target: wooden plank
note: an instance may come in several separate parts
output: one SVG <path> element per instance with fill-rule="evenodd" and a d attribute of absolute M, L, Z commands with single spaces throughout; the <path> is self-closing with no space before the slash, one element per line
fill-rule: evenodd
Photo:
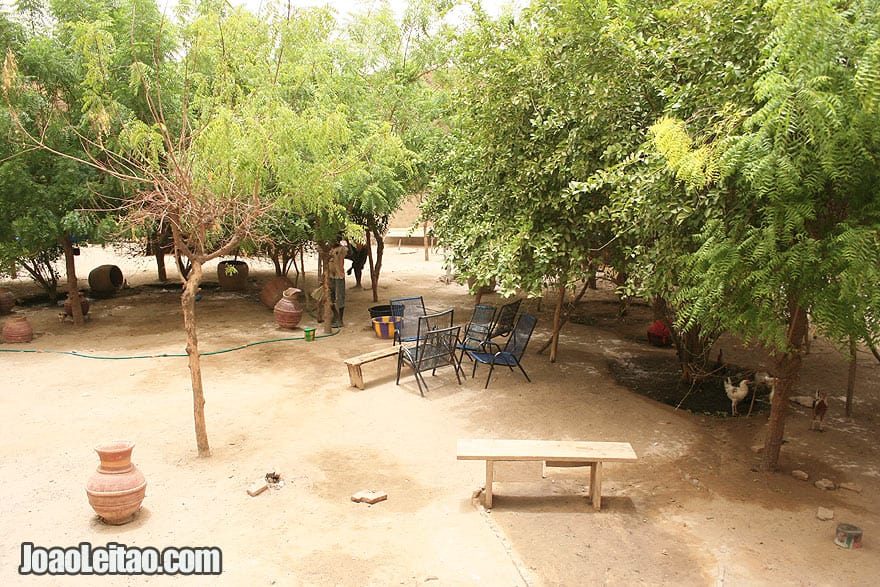
<path fill-rule="evenodd" d="M 555 467 L 559 468 L 572 467 L 579 467 L 590 466 L 596 461 L 545 461 L 545 467 Z"/>
<path fill-rule="evenodd" d="M 545 440 L 493 439 L 460 439 L 457 446 L 457 460 L 538 460 L 562 462 L 567 461 L 571 462 L 616 461 L 621 462 L 636 461 L 638 457 L 629 442 L 569 441 Z"/>
<path fill-rule="evenodd" d="M 352 364 L 348 364 L 348 368 L 350 380 L 350 385 L 359 389 L 364 390 L 364 384 L 362 372 L 360 363 L 356 365 Z"/>
<path fill-rule="evenodd" d="M 360 365 L 384 358 L 397 355 L 399 351 L 399 347 L 386 347 L 344 360 L 345 365 Z"/>
<path fill-rule="evenodd" d="M 602 462 L 600 461 L 594 464 L 591 468 L 590 483 L 590 496 L 594 509 L 599 510 L 601 507 L 601 484 Z"/>
<path fill-rule="evenodd" d="M 494 467 L 494 461 L 488 460 L 486 462 L 486 473 L 485 496 L 484 504 L 487 509 L 492 509 L 493 495 Z"/>

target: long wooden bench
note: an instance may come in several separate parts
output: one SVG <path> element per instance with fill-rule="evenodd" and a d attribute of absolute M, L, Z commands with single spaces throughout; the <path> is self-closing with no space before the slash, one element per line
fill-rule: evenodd
<path fill-rule="evenodd" d="M 383 348 L 354 357 L 347 359 L 344 361 L 348 368 L 351 386 L 364 390 L 364 384 L 361 365 L 368 363 L 384 358 L 392 356 L 397 356 L 399 347 L 394 346 Z"/>
<path fill-rule="evenodd" d="M 457 449 L 457 460 L 486 460 L 485 508 L 492 508 L 494 467 L 495 461 L 543 461 L 545 466 L 589 466 L 591 470 L 589 494 L 594 508 L 598 510 L 601 506 L 601 475 L 603 462 L 633 462 L 638 458 L 630 443 L 625 442 L 570 441 L 562 440 L 469 439 L 458 440 Z"/>

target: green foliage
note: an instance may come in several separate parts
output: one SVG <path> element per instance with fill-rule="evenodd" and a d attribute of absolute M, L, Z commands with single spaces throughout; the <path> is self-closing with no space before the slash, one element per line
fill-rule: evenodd
<path fill-rule="evenodd" d="M 774 30 L 768 37 L 765 60 L 754 88 L 755 109 L 737 135 L 719 138 L 705 147 L 695 148 L 682 133 L 682 123 L 664 122 L 653 142 L 670 170 L 691 191 L 699 195 L 698 204 L 707 209 L 719 205 L 716 215 L 696 234 L 697 249 L 687 257 L 677 294 L 687 326 L 719 317 L 726 327 L 779 351 L 797 350 L 789 336 L 792 304 L 808 309 L 821 330 L 844 343 L 851 336 L 875 339 L 877 298 L 863 278 L 877 274 L 880 258 L 872 246 L 879 228 L 877 202 L 871 187 L 878 181 L 880 119 L 872 110 L 870 74 L 851 66 L 855 63 L 871 64 L 877 39 L 864 33 L 869 27 L 853 18 L 859 11 L 842 12 L 831 2 L 771 2 Z M 718 178 L 692 172 L 718 168 Z M 696 158 L 700 165 L 686 165 Z"/>

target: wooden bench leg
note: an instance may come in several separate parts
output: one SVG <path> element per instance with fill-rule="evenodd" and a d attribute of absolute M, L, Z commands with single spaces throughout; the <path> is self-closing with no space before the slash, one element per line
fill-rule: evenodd
<path fill-rule="evenodd" d="M 494 461 L 490 460 L 486 460 L 486 476 L 485 497 L 484 504 L 487 509 L 492 509 L 493 495 L 492 489 L 494 474 Z"/>
<path fill-rule="evenodd" d="M 350 385 L 362 390 L 364 389 L 364 383 L 361 369 L 361 365 L 356 365 L 348 364 L 348 368 L 350 380 Z"/>
<path fill-rule="evenodd" d="M 602 461 L 591 463 L 590 486 L 590 496 L 594 509 L 599 510 L 601 507 L 601 483 Z"/>

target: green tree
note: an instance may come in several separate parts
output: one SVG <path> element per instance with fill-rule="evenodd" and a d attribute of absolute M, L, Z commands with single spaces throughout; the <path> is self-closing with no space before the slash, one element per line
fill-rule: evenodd
<path fill-rule="evenodd" d="M 769 32 L 769 19 L 760 0 L 735 3 L 701 0 L 683 0 L 652 13 L 645 34 L 629 37 L 641 69 L 662 103 L 655 116 L 664 113 L 683 122 L 697 144 L 725 136 L 740 125 L 755 107 L 752 90 L 761 62 L 761 49 Z M 628 280 L 625 291 L 652 300 L 657 318 L 665 321 L 673 334 L 683 382 L 692 383 L 712 370 L 711 347 L 725 329 L 712 313 L 705 313 L 706 320 L 683 327 L 678 319 L 684 300 L 675 297 L 688 253 L 693 253 L 699 244 L 694 237 L 716 211 L 703 205 L 707 195 L 699 190 L 685 190 L 683 178 L 672 173 L 650 143 L 654 135 L 648 136 L 645 144 L 617 165 L 605 168 L 575 189 L 610 190 L 609 204 L 601 213 L 612 223 L 619 247 L 626 251 Z M 707 149 L 693 149 L 689 171 L 701 171 L 698 158 L 707 156 Z"/>
<path fill-rule="evenodd" d="M 761 467 L 768 471 L 777 467 L 790 394 L 798 383 L 808 314 L 821 330 L 845 347 L 851 337 L 877 341 L 880 294 L 876 287 L 880 273 L 880 213 L 876 192 L 880 151 L 880 113 L 877 108 L 880 91 L 880 31 L 877 2 L 870 0 L 850 3 L 845 7 L 828 0 L 775 0 L 768 3 L 773 25 L 753 97 L 758 106 L 738 133 L 717 132 L 709 141 L 694 143 L 680 122 L 668 120 L 656 125 L 654 143 L 672 171 L 684 181 L 708 218 L 697 237 L 698 248 L 686 257 L 677 298 L 683 302 L 682 322 L 687 326 L 714 319 L 749 342 L 761 343 L 771 352 L 779 382 L 773 401 Z M 716 126 L 721 131 L 730 121 L 722 119 Z"/>
<path fill-rule="evenodd" d="M 436 167 L 437 177 L 429 207 L 440 242 L 449 248 L 459 273 L 482 285 L 495 278 L 504 294 L 519 290 L 538 295 L 548 285 L 560 291 L 554 321 L 551 361 L 555 361 L 566 290 L 593 275 L 598 264 L 613 259 L 613 236 L 605 219 L 595 213 L 606 205 L 607 191 L 570 190 L 571 183 L 619 161 L 643 140 L 643 131 L 660 101 L 639 71 L 639 63 L 627 38 L 641 34 L 639 14 L 650 10 L 640 3 L 587 3 L 551 0 L 534 3 L 517 18 L 507 13 L 495 21 L 478 12 L 474 24 L 461 36 L 456 62 L 460 76 L 450 109 L 451 130 Z"/>

